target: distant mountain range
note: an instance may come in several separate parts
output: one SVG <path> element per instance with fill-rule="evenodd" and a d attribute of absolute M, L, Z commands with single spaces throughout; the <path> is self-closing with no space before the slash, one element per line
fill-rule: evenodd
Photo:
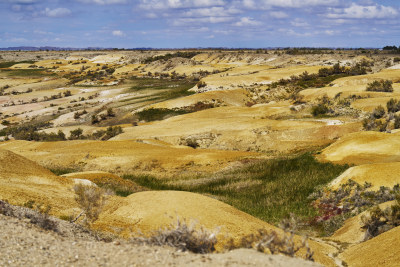
<path fill-rule="evenodd" d="M 93 47 L 81 48 L 61 47 L 56 47 L 46 46 L 42 47 L 24 46 L 20 46 L 18 47 L 14 47 L 0 48 L 0 51 L 71 51 L 92 50 L 123 50 L 125 49 L 111 48 Z M 153 48 L 133 48 L 131 49 L 127 49 L 130 50 L 150 50 Z"/>

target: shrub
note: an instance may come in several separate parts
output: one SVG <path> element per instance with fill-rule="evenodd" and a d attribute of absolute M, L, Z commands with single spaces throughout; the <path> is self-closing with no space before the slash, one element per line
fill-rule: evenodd
<path fill-rule="evenodd" d="M 393 82 L 389 80 L 384 80 L 378 81 L 376 80 L 371 83 L 368 83 L 366 90 L 367 91 L 386 92 L 393 92 L 393 85 L 392 87 Z"/>
<path fill-rule="evenodd" d="M 313 106 L 311 112 L 313 116 L 316 116 L 323 115 L 327 114 L 329 110 L 327 106 L 323 104 L 318 104 L 317 106 Z"/>
<path fill-rule="evenodd" d="M 400 116 L 395 116 L 394 119 L 394 129 L 399 129 L 400 127 Z"/>
<path fill-rule="evenodd" d="M 81 139 L 83 132 L 84 131 L 80 128 L 77 128 L 77 129 L 70 131 L 70 135 L 69 139 L 72 140 L 74 140 Z"/>
<path fill-rule="evenodd" d="M 190 251 L 194 253 L 204 254 L 209 253 L 215 251 L 215 246 L 217 242 L 216 236 L 218 232 L 216 231 L 212 232 L 197 224 L 193 222 L 188 224 L 186 220 L 182 220 L 182 221 L 178 218 L 175 224 L 172 224 L 164 229 L 160 229 L 152 233 L 149 238 L 134 238 L 131 242 L 152 245 L 162 246 L 166 245 L 169 246 L 174 247 L 182 251 Z"/>
<path fill-rule="evenodd" d="M 397 203 L 383 210 L 378 206 L 374 207 L 368 214 L 361 217 L 362 222 L 363 224 L 362 228 L 366 230 L 364 240 L 365 241 L 379 235 L 380 234 L 398 226 L 400 226 L 400 209 L 399 198 L 397 198 Z"/>
<path fill-rule="evenodd" d="M 382 118 L 386 113 L 384 108 L 380 105 L 378 107 L 374 109 L 371 115 L 373 118 L 378 119 Z"/>
<path fill-rule="evenodd" d="M 57 232 L 58 230 L 58 225 L 55 221 L 50 218 L 49 213 L 52 207 L 48 206 L 44 207 L 41 205 L 36 205 L 35 210 L 36 208 L 37 213 L 35 213 L 35 215 L 30 218 L 30 222 L 38 226 L 43 229 L 47 230 L 51 230 Z"/>
<path fill-rule="evenodd" d="M 97 186 L 91 186 L 79 184 L 74 186 L 74 190 L 76 195 L 75 199 L 83 211 L 86 216 L 84 223 L 91 224 L 98 219 L 98 217 L 102 210 L 106 200 L 105 195 L 105 191 Z M 74 220 L 76 221 L 80 217 L 82 213 Z"/>
<path fill-rule="evenodd" d="M 388 112 L 390 112 L 394 113 L 400 111 L 400 102 L 398 100 L 391 98 L 393 99 L 390 99 L 387 103 L 387 108 Z"/>
<path fill-rule="evenodd" d="M 197 86 L 199 89 L 207 86 L 207 84 L 203 81 L 199 81 L 197 84 Z"/>

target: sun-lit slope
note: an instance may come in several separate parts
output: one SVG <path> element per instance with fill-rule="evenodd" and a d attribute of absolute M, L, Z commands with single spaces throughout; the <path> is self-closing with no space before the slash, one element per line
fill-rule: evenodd
<path fill-rule="evenodd" d="M 360 184 L 367 182 L 372 184 L 371 190 L 378 190 L 382 186 L 389 187 L 391 188 L 395 185 L 400 183 L 400 162 L 392 162 L 388 163 L 383 163 L 369 164 L 357 166 L 351 168 L 347 170 L 341 175 L 333 181 L 332 181 L 330 185 L 333 189 L 337 189 L 340 185 L 345 183 L 350 179 Z"/>
<path fill-rule="evenodd" d="M 355 245 L 349 248 L 338 256 L 345 261 L 349 266 L 359 267 L 376 266 L 399 266 L 400 258 L 400 226 L 393 229 L 365 242 Z"/>
<path fill-rule="evenodd" d="M 140 142 L 136 141 L 95 141 L 84 140 L 80 141 L 43 142 L 13 141 L 0 144 L 0 148 L 7 149 L 32 159 L 46 167 L 53 168 L 70 168 L 85 171 L 95 170 L 122 173 L 130 173 L 145 172 L 164 175 L 182 173 L 213 172 L 225 168 L 232 162 L 248 157 L 254 157 L 259 155 L 255 153 L 207 150 L 202 150 L 185 147 L 176 147 L 166 144 L 160 142 L 151 144 L 147 144 L 145 140 Z"/>
<path fill-rule="evenodd" d="M 338 163 L 345 163 L 359 165 L 377 163 L 400 162 L 400 133 L 392 134 L 377 132 L 359 132 L 346 135 L 322 151 L 319 157 L 322 160 Z"/>
<path fill-rule="evenodd" d="M 9 151 L 0 149 L 0 199 L 7 199 L 11 204 L 22 205 L 29 201 L 33 201 L 38 204 L 48 205 L 51 206 L 51 213 L 58 215 L 62 214 L 66 215 L 72 208 L 76 207 L 74 199 L 74 194 L 72 188 L 72 181 L 55 175 L 51 172 L 33 161 Z"/>
<path fill-rule="evenodd" d="M 385 69 L 378 73 L 340 78 L 332 82 L 333 86 L 329 86 L 321 88 L 308 89 L 301 91 L 300 95 L 303 95 L 305 100 L 312 101 L 326 95 L 331 98 L 335 97 L 337 94 L 341 93 L 341 98 L 353 95 L 360 96 L 368 99 L 360 99 L 355 101 L 352 106 L 356 108 L 364 109 L 368 111 L 371 109 L 368 104 L 372 104 L 375 98 L 378 100 L 376 106 L 380 104 L 385 105 L 387 101 L 386 98 L 395 97 L 400 97 L 400 84 L 394 82 L 393 87 L 394 91 L 389 93 L 387 92 L 370 92 L 366 91 L 367 84 L 372 82 L 375 80 L 379 80 L 388 79 L 397 82 L 400 77 L 400 70 L 391 70 Z"/>
<path fill-rule="evenodd" d="M 359 243 L 364 241 L 365 235 L 365 229 L 362 229 L 362 216 L 365 216 L 369 214 L 369 209 L 353 217 L 346 220 L 341 228 L 336 231 L 333 235 L 328 238 L 331 240 L 338 241 L 338 242 L 354 244 Z M 395 204 L 395 201 L 391 201 L 380 204 L 379 207 L 383 210 Z"/>
<path fill-rule="evenodd" d="M 108 185 L 111 187 L 115 186 L 121 189 L 124 189 L 135 192 L 138 191 L 144 191 L 144 188 L 129 180 L 124 179 L 117 175 L 108 172 L 96 171 L 88 171 L 84 172 L 80 172 L 68 173 L 61 176 L 73 179 L 83 179 L 88 180 L 100 186 L 103 185 Z"/>
<path fill-rule="evenodd" d="M 115 198 L 111 199 L 105 208 L 99 219 L 95 224 L 95 228 L 102 229 L 106 229 L 110 231 L 118 231 L 118 229 L 125 229 L 124 235 L 135 234 L 135 230 L 139 230 L 145 234 L 147 234 L 171 224 L 175 222 L 178 217 L 185 220 L 189 223 L 193 221 L 211 230 L 220 227 L 219 239 L 223 240 L 225 236 L 230 236 L 237 240 L 242 236 L 253 233 L 262 228 L 282 232 L 275 227 L 252 216 L 236 209 L 229 205 L 209 197 L 194 193 L 177 191 L 148 191 L 133 194 L 125 198 Z M 330 246 L 310 241 L 310 246 L 315 252 L 316 261 L 326 265 L 332 265 L 332 261 L 325 254 L 331 253 L 335 250 Z M 301 241 L 301 237 L 296 237 L 297 242 Z M 126 230 L 132 228 L 132 233 Z M 219 248 L 223 245 L 219 243 Z"/>
<path fill-rule="evenodd" d="M 207 84 L 207 88 L 217 89 L 221 87 L 226 88 L 237 88 L 238 86 L 255 84 L 256 83 L 270 83 L 278 80 L 284 78 L 288 78 L 293 75 L 298 75 L 306 71 L 310 73 L 315 73 L 322 67 L 318 66 L 299 66 L 283 68 L 275 68 L 266 65 L 262 66 L 256 65 L 249 65 L 247 66 L 241 66 L 222 73 L 214 74 L 208 76 L 202 80 Z"/>
<path fill-rule="evenodd" d="M 200 93 L 188 96 L 162 102 L 155 104 L 149 107 L 158 108 L 167 108 L 171 109 L 174 108 L 178 108 L 190 106 L 195 104 L 198 102 L 210 103 L 219 102 L 219 103 L 231 106 L 243 106 L 247 103 L 248 98 L 246 94 L 246 90 L 242 89 L 237 89 L 233 90 L 209 91 L 208 92 Z"/>
<path fill-rule="evenodd" d="M 312 146 L 318 146 L 325 145 L 343 134 L 360 130 L 360 125 L 356 123 L 349 123 L 341 125 L 328 125 L 328 121 L 318 120 L 275 120 L 269 118 L 290 115 L 291 113 L 288 103 L 277 103 L 250 107 L 220 107 L 174 117 L 161 121 L 135 127 L 125 128 L 123 134 L 116 136 L 115 140 L 141 139 L 156 138 L 174 144 L 184 144 L 183 140 L 194 139 L 201 148 L 207 148 L 245 151 L 250 149 L 256 151 L 283 152 L 294 151 Z"/>

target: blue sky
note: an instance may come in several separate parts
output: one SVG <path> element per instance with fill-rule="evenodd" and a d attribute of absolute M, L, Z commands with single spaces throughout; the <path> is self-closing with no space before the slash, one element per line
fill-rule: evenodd
<path fill-rule="evenodd" d="M 23 46 L 102 47 L 132 48 L 137 47 L 172 48 L 197 47 L 252 47 L 250 48 L 283 46 L 298 47 L 382 47 L 386 45 L 400 45 L 400 1 L 396 0 L 240 0 L 67 0 L 0 0 L 0 16 L 2 20 L 0 27 L 0 47 Z"/>

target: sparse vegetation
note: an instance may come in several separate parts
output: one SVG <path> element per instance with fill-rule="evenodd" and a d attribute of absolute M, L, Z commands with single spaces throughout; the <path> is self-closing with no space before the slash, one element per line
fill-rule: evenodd
<path fill-rule="evenodd" d="M 391 189 L 386 187 L 382 187 L 377 191 L 370 190 L 371 184 L 367 183 L 361 185 L 351 180 L 350 180 L 343 184 L 336 190 L 331 190 L 324 188 L 310 195 L 310 199 L 314 199 L 313 204 L 319 211 L 320 215 L 314 217 L 311 223 L 320 228 L 320 229 L 323 234 L 328 236 L 341 227 L 346 218 L 352 217 L 373 206 L 382 203 L 396 199 L 396 197 L 400 192 L 400 185 L 395 186 Z"/>
<path fill-rule="evenodd" d="M 393 85 L 392 87 L 393 82 L 389 80 L 380 80 L 382 81 L 375 80 L 367 85 L 366 91 L 386 92 L 393 92 Z"/>
<path fill-rule="evenodd" d="M 185 220 L 180 220 L 179 217 L 175 223 L 163 229 L 160 229 L 150 234 L 150 237 L 136 238 L 131 241 L 134 243 L 138 243 L 142 244 L 162 246 L 166 245 L 169 246 L 174 247 L 181 251 L 189 251 L 195 253 L 203 254 L 208 253 L 215 251 L 215 246 L 217 242 L 216 236 L 218 233 L 218 231 L 210 231 L 201 226 L 200 226 L 193 222 L 189 223 Z"/>
<path fill-rule="evenodd" d="M 102 210 L 106 200 L 105 190 L 100 188 L 96 186 L 91 186 L 80 184 L 74 185 L 74 189 L 76 196 L 76 200 L 79 205 L 83 211 L 85 216 L 84 223 L 90 225 L 97 220 Z M 81 214 L 74 220 L 76 220 L 83 214 Z"/>

